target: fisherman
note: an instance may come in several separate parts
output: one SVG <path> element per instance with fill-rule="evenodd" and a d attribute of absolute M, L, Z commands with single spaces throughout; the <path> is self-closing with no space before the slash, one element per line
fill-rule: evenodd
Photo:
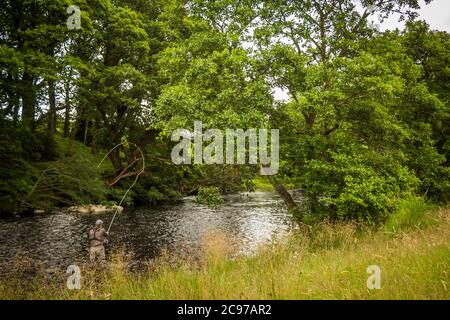
<path fill-rule="evenodd" d="M 105 247 L 108 243 L 107 235 L 109 235 L 107 231 L 103 228 L 103 220 L 97 220 L 94 228 L 89 231 L 90 249 L 90 259 L 91 263 L 97 263 L 104 264 L 105 260 Z"/>

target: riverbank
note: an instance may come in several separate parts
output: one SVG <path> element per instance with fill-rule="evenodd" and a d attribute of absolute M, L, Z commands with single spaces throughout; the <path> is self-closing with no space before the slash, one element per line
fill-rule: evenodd
<path fill-rule="evenodd" d="M 108 271 L 96 272 L 87 267 L 81 267 L 81 290 L 67 290 L 65 278 L 57 281 L 36 275 L 32 281 L 25 281 L 19 277 L 0 282 L 0 298 L 5 299 L 450 299 L 450 209 L 432 209 L 411 224 L 398 223 L 377 229 L 363 228 L 353 223 L 332 224 L 324 222 L 309 228 L 309 232 L 295 232 L 283 242 L 262 248 L 256 256 L 229 258 L 230 248 L 225 236 L 216 234 L 205 240 L 203 261 L 188 261 L 164 254 L 144 273 L 131 273 L 127 267 L 128 256 L 118 250 L 112 257 Z M 381 289 L 367 289 L 367 268 L 372 265 L 379 266 L 381 271 Z"/>

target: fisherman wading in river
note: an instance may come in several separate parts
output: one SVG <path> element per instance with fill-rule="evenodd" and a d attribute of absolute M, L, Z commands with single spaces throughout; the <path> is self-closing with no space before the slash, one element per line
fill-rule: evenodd
<path fill-rule="evenodd" d="M 103 220 L 97 220 L 94 228 L 89 231 L 90 249 L 90 261 L 95 264 L 99 263 L 103 265 L 105 262 L 105 247 L 108 243 L 107 237 L 108 233 L 103 227 Z"/>

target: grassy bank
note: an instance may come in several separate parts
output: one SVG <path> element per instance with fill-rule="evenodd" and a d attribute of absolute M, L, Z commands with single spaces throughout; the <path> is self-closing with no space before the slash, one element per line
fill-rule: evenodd
<path fill-rule="evenodd" d="M 254 191 L 259 191 L 263 192 L 270 191 L 274 191 L 274 187 L 272 185 L 266 177 L 261 176 L 254 179 L 252 181 L 254 187 Z M 296 185 L 290 181 L 286 180 L 287 181 L 279 181 L 288 189 L 296 189 Z"/>
<path fill-rule="evenodd" d="M 205 239 L 205 255 L 201 261 L 188 261 L 164 255 L 144 273 L 132 273 L 127 270 L 127 256 L 119 252 L 110 257 L 111 262 L 108 271 L 97 272 L 87 267 L 82 268 L 82 290 L 66 290 L 65 277 L 58 281 L 36 276 L 33 281 L 25 281 L 19 277 L 0 283 L 0 299 L 15 299 L 450 299 L 450 209 L 432 209 L 423 214 L 421 220 L 427 223 L 406 224 L 404 217 L 400 222 L 390 222 L 387 228 L 363 228 L 353 223 L 332 224 L 324 222 L 306 230 L 294 232 L 285 242 L 265 247 L 254 257 L 229 257 L 229 244 L 222 235 L 216 234 Z M 378 265 L 381 269 L 381 289 L 369 290 L 366 285 L 368 275 L 366 270 L 369 265 Z M 426 207 L 414 206 L 409 212 L 415 214 Z M 409 215 L 402 211 L 400 217 Z"/>

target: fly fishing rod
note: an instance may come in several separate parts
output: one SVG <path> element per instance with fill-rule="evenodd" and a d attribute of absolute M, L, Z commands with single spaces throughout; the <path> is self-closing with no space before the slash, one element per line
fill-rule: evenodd
<path fill-rule="evenodd" d="M 142 169 L 137 173 L 135 178 L 133 182 L 123 195 L 120 201 L 117 206 L 115 211 L 108 228 L 107 231 L 109 233 L 111 227 L 120 208 L 123 201 L 126 197 L 131 189 L 136 183 L 140 175 L 144 172 L 145 168 L 145 158 L 143 153 L 139 146 L 138 147 L 135 143 L 129 142 L 121 142 L 109 151 L 104 157 L 97 167 L 97 170 L 103 162 L 109 155 L 111 152 L 120 146 L 126 144 L 130 144 L 136 147 L 140 153 L 142 157 Z"/>

